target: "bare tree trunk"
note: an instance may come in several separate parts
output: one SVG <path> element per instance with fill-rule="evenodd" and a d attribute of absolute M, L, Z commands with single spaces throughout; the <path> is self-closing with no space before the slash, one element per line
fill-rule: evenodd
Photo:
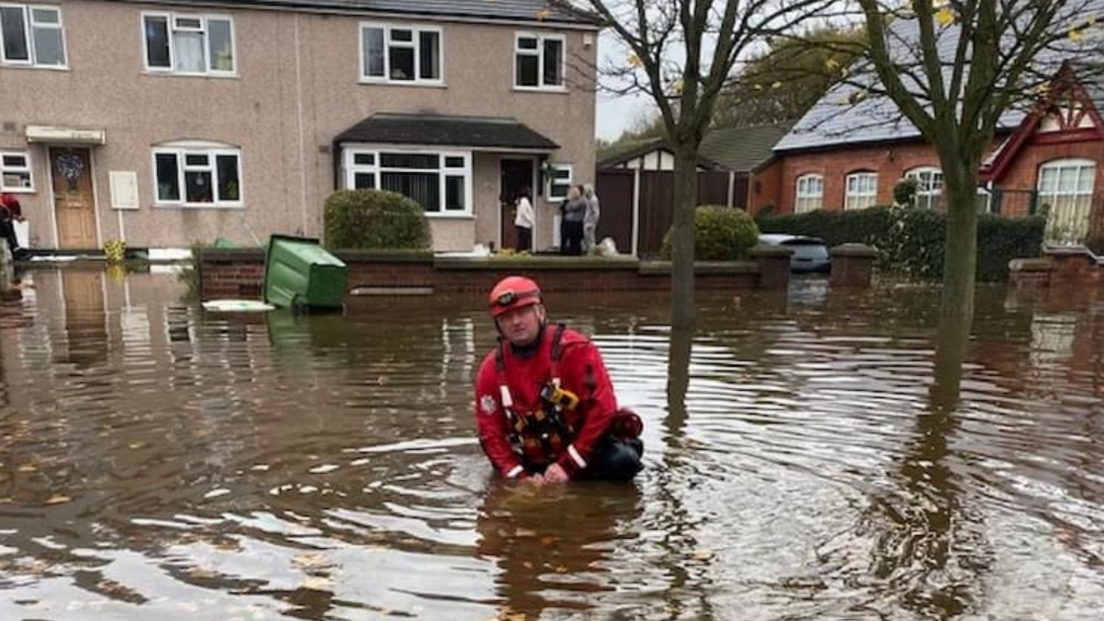
<path fill-rule="evenodd" d="M 977 176 L 968 166 L 957 161 L 951 166 L 947 166 L 952 160 L 944 158 L 944 188 L 947 200 L 947 227 L 941 312 L 941 316 L 958 316 L 969 318 L 973 317 L 977 256 Z"/>
<path fill-rule="evenodd" d="M 696 207 L 698 186 L 696 145 L 676 145 L 674 168 L 674 207 L 673 214 L 671 292 L 671 328 L 677 330 L 693 330 L 696 318 L 694 267 L 694 255 L 695 237 L 694 212 Z"/>

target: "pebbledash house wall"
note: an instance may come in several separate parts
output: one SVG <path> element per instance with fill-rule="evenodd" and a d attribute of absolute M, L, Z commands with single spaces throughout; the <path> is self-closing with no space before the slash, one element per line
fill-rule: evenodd
<path fill-rule="evenodd" d="M 178 247 L 222 237 L 249 244 L 272 233 L 322 235 L 322 203 L 335 188 L 333 140 L 341 132 L 376 112 L 512 117 L 561 145 L 550 160 L 572 165 L 575 180 L 594 168 L 595 76 L 578 68 L 595 65 L 596 28 L 534 23 L 504 24 L 449 21 L 445 18 L 401 17 L 242 9 L 232 5 L 164 5 L 75 0 L 61 3 L 67 68 L 53 69 L 0 65 L 0 150 L 26 151 L 31 157 L 34 192 L 18 195 L 31 228 L 31 247 L 57 248 L 46 146 L 26 143 L 25 128 L 31 124 L 106 131 L 106 145 L 90 147 L 99 242 L 122 237 L 132 247 Z M 145 10 L 230 15 L 233 20 L 236 77 L 198 77 L 145 71 L 141 15 Z M 240 147 L 243 208 L 158 206 L 154 204 L 152 149 L 158 144 L 184 140 L 212 141 Z M 441 27 L 443 86 L 360 84 L 360 23 L 365 21 Z M 474 243 L 500 239 L 499 161 L 505 154 L 473 153 L 472 217 L 428 217 L 436 250 L 467 250 Z M 566 36 L 564 91 L 514 89 L 515 37 L 518 32 L 555 33 Z M 137 172 L 140 207 L 136 210 L 118 212 L 111 207 L 109 171 Z M 553 206 L 538 200 L 537 247 L 552 244 Z"/>

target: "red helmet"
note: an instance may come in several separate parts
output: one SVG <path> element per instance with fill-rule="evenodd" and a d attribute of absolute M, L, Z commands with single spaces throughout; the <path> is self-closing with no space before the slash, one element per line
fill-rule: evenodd
<path fill-rule="evenodd" d="M 489 304 L 492 315 L 496 317 L 515 309 L 541 303 L 541 291 L 536 282 L 528 278 L 520 276 L 509 276 L 499 281 L 492 289 L 489 295 Z"/>

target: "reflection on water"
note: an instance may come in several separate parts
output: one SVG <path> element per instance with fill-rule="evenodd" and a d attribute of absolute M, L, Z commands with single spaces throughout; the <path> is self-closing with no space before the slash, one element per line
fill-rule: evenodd
<path fill-rule="evenodd" d="M 799 281 L 789 296 L 705 296 L 695 336 L 666 329 L 667 300 L 644 296 L 557 296 L 549 300 L 553 314 L 595 335 L 622 400 L 646 418 L 647 468 L 634 485 L 576 485 L 559 491 L 521 489 L 490 477 L 471 419 L 471 377 L 495 335 L 477 297 L 360 300 L 345 316 L 215 315 L 182 304 L 172 275 L 105 276 L 101 271 L 31 271 L 0 294 L 0 619 L 376 619 L 393 617 L 432 619 L 1097 619 L 1104 604 L 1104 462 L 1104 302 L 1091 295 L 1013 298 L 1000 289 L 981 290 L 972 331 L 937 321 L 937 290 L 893 285 L 868 292 L 831 292 L 821 280 Z"/>

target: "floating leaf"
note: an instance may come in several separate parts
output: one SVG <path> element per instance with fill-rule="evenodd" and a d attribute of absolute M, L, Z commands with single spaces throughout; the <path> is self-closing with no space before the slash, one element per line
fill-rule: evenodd
<path fill-rule="evenodd" d="M 322 474 L 330 472 L 339 469 L 339 466 L 334 464 L 324 464 L 310 469 L 309 472 L 316 474 Z"/>
<path fill-rule="evenodd" d="M 778 89 L 782 87 L 783 85 L 781 81 L 777 81 L 772 84 L 772 89 Z"/>
<path fill-rule="evenodd" d="M 70 497 L 62 495 L 54 495 L 47 499 L 44 503 L 46 505 L 54 505 L 66 503 L 72 499 Z"/>
<path fill-rule="evenodd" d="M 224 488 L 218 488 L 213 490 L 212 490 L 205 494 L 203 498 L 210 499 L 217 498 L 223 496 L 228 495 L 232 492 L 228 489 Z"/>

